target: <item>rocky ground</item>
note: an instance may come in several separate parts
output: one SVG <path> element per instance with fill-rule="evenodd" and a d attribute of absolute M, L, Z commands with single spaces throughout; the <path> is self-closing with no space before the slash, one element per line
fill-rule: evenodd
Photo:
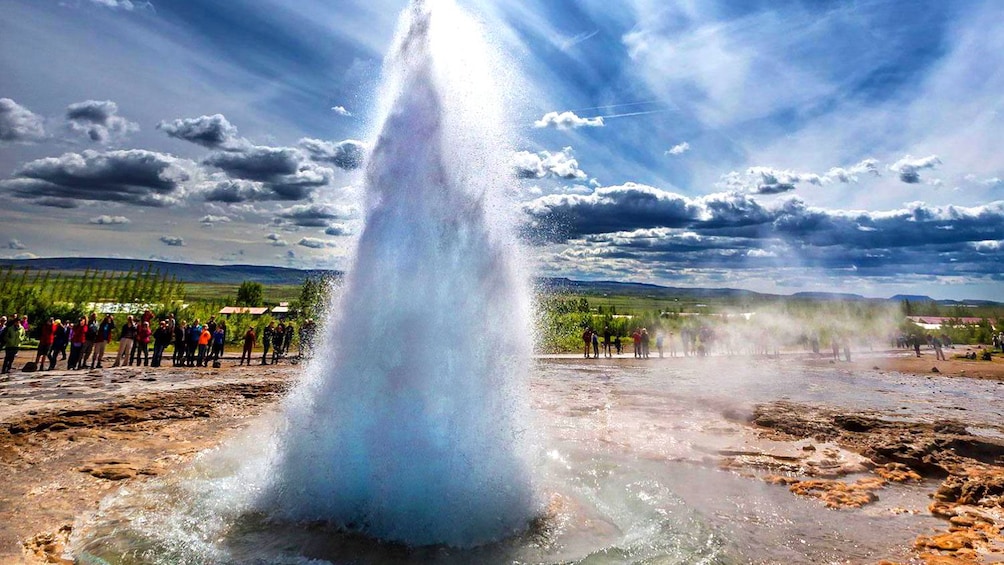
<path fill-rule="evenodd" d="M 123 368 L 73 372 L 14 373 L 0 380 L 0 546 L 0 563 L 63 563 L 63 547 L 76 519 L 97 509 L 100 500 L 123 486 L 179 467 L 200 451 L 218 444 L 282 397 L 297 372 L 293 365 L 236 367 L 228 360 L 222 369 L 190 368 Z M 822 508 L 853 508 L 871 504 L 890 482 L 938 480 L 929 511 L 944 519 L 944 529 L 916 539 L 916 562 L 934 564 L 1004 561 L 1004 426 L 999 437 L 971 434 L 963 421 L 915 422 L 862 411 L 847 413 L 825 407 L 776 402 L 759 406 L 745 421 L 768 443 L 789 445 L 784 454 L 749 451 L 720 453 L 722 465 L 786 487 L 796 495 L 817 498 Z M 899 353 L 865 356 L 843 367 L 887 370 L 939 378 L 984 378 L 1004 381 L 1004 360 L 987 362 L 956 359 L 936 362 L 929 351 L 921 359 Z M 800 363 L 830 363 L 827 359 L 798 358 Z"/>
<path fill-rule="evenodd" d="M 830 509 L 860 508 L 878 500 L 881 490 L 893 482 L 941 481 L 931 495 L 930 514 L 944 519 L 944 529 L 915 539 L 913 564 L 944 565 L 1004 562 L 1004 424 L 972 434 L 964 420 L 916 421 L 868 411 L 849 412 L 779 401 L 758 406 L 749 421 L 765 440 L 796 442 L 802 449 L 801 455 L 776 457 L 768 453 L 724 454 L 723 466 L 752 474 L 770 483 L 787 486 L 795 495 L 816 498 Z M 1004 381 L 1004 361 L 936 360 L 926 355 L 920 358 L 913 356 L 894 356 L 858 362 L 873 368 L 945 378 L 967 377 Z M 884 560 L 881 565 L 896 565 Z"/>
<path fill-rule="evenodd" d="M 15 373 L 0 383 L 0 514 L 0 563 L 62 563 L 63 546 L 77 517 L 97 509 L 99 501 L 122 486 L 164 472 L 190 460 L 196 453 L 215 445 L 281 397 L 294 373 L 289 365 L 247 368 L 229 367 L 222 369 L 124 368 L 77 372 Z"/>

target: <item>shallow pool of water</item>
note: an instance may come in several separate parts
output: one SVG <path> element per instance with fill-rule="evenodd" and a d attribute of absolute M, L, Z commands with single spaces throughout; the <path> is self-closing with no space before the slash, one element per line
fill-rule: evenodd
<path fill-rule="evenodd" d="M 235 471 L 261 447 L 251 430 L 221 449 L 205 454 L 192 466 L 107 500 L 101 511 L 75 528 L 73 550 L 83 563 L 681 563 L 862 563 L 905 556 L 914 538 L 940 524 L 925 511 L 935 484 L 889 486 L 879 492 L 879 501 L 860 510 L 827 510 L 817 501 L 795 497 L 786 488 L 718 468 L 719 452 L 761 445 L 752 430 L 727 416 L 750 411 L 756 403 L 780 399 L 850 409 L 879 411 L 889 416 L 914 420 L 956 418 L 989 435 L 1000 433 L 999 385 L 989 381 L 921 377 L 873 371 L 851 373 L 838 364 L 805 366 L 781 360 L 738 359 L 613 360 L 540 360 L 531 381 L 531 396 L 541 448 L 536 473 L 549 513 L 531 532 L 490 546 L 464 550 L 439 547 L 414 549 L 379 543 L 318 524 L 280 523 L 244 504 L 253 494 Z"/>

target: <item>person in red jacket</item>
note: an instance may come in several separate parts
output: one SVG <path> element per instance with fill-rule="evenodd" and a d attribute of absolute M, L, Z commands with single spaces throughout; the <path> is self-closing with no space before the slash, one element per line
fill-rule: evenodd
<path fill-rule="evenodd" d="M 78 323 L 72 329 L 70 340 L 70 352 L 67 365 L 68 370 L 76 369 L 81 362 L 81 355 L 87 332 L 88 326 L 86 317 L 81 317 Z"/>
<path fill-rule="evenodd" d="M 43 360 L 47 358 L 54 339 L 56 326 L 54 318 L 50 317 L 47 322 L 42 324 L 40 328 L 40 332 L 39 343 L 35 363 L 38 370 L 42 370 L 43 366 Z"/>
<path fill-rule="evenodd" d="M 149 362 L 149 348 L 152 332 L 149 322 L 144 321 L 139 326 L 137 330 L 136 340 L 132 355 L 129 362 L 130 367 L 134 363 L 138 366 L 140 365 L 140 357 L 143 357 L 142 366 L 148 366 Z"/>

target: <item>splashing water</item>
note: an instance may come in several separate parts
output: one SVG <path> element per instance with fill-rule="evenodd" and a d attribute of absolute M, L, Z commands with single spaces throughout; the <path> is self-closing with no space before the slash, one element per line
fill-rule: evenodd
<path fill-rule="evenodd" d="M 513 238 L 499 199 L 506 188 L 505 150 L 491 74 L 489 58 L 473 61 L 484 46 L 470 20 L 450 3 L 415 1 L 406 11 L 386 70 L 389 108 L 366 171 L 367 217 L 336 324 L 323 351 L 332 355 L 316 365 L 290 398 L 285 415 L 289 423 L 262 502 L 292 520 L 324 520 L 380 538 L 414 545 L 441 544 L 469 546 L 495 540 L 525 528 L 539 510 L 528 468 L 525 384 L 532 344 L 526 283 L 517 266 Z M 463 34 L 463 51 L 450 43 L 457 34 Z"/>

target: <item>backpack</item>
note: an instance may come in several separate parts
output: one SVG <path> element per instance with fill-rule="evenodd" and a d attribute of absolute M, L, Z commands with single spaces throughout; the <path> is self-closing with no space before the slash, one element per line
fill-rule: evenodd
<path fill-rule="evenodd" d="M 35 362 L 31 361 L 25 364 L 22 370 L 24 372 L 34 372 L 37 370 L 37 366 Z"/>

